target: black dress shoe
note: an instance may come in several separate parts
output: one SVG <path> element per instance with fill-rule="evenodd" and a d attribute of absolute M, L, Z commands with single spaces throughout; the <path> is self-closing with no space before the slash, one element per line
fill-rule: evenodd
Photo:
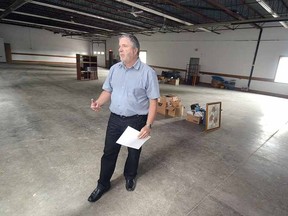
<path fill-rule="evenodd" d="M 134 190 L 136 186 L 136 179 L 126 179 L 126 190 L 129 191 L 134 191 Z"/>
<path fill-rule="evenodd" d="M 89 202 L 95 202 L 100 199 L 103 194 L 109 190 L 109 188 L 103 189 L 97 187 L 91 194 L 88 199 Z"/>

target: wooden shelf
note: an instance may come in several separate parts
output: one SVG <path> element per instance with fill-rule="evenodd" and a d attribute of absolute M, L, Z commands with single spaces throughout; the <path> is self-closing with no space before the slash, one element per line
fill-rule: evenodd
<path fill-rule="evenodd" d="M 97 61 L 97 56 L 92 56 L 86 55 L 76 54 L 76 58 L 77 76 L 77 80 L 93 80 L 98 79 L 98 71 L 97 66 L 98 68 Z"/>

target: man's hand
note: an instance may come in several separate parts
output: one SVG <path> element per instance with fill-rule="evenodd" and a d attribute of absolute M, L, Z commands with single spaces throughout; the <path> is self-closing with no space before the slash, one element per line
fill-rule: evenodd
<path fill-rule="evenodd" d="M 139 135 L 138 136 L 139 139 L 145 138 L 149 136 L 151 131 L 151 130 L 146 124 L 140 131 Z"/>
<path fill-rule="evenodd" d="M 100 112 L 101 107 L 99 103 L 93 99 L 91 99 L 91 104 L 90 108 L 93 110 L 98 112 L 99 110 Z"/>

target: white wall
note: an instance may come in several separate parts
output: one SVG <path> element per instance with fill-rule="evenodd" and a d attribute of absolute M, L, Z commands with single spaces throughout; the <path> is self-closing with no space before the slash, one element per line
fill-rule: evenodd
<path fill-rule="evenodd" d="M 156 34 L 149 36 L 137 35 L 141 45 L 141 49 L 147 50 L 147 64 L 175 68 L 186 69 L 186 66 L 189 62 L 190 57 L 200 58 L 200 70 L 206 72 L 210 72 L 234 75 L 247 76 L 249 77 L 259 34 L 259 30 L 253 29 L 239 30 L 229 31 L 222 31 L 221 34 L 207 33 L 205 32 L 195 33 Z M 281 56 L 288 56 L 288 30 L 283 28 L 268 28 L 263 30 L 262 36 L 254 69 L 253 77 L 274 79 L 280 55 Z M 250 89 L 265 92 L 288 95 L 288 84 L 284 84 L 251 80 Z M 118 43 L 116 38 L 107 41 L 107 47 L 111 48 L 114 52 L 117 52 Z M 248 79 L 236 79 L 236 87 L 247 87 Z M 202 75 L 199 81 L 209 83 L 212 76 Z M 229 77 L 222 77 L 229 80 Z"/>
<path fill-rule="evenodd" d="M 206 72 L 210 72 L 235 75 L 249 76 L 259 33 L 258 29 L 240 30 L 233 31 L 227 30 L 217 34 L 204 32 L 198 33 L 190 33 L 156 34 L 150 36 L 138 35 L 142 50 L 147 50 L 147 63 L 151 65 L 184 69 L 189 62 L 190 57 L 195 57 L 200 58 L 200 70 Z M 0 24 L 0 38 L 3 38 L 5 43 L 10 43 L 12 52 L 19 52 L 58 55 L 70 56 L 74 57 L 76 53 L 85 53 L 89 54 L 93 51 L 105 51 L 104 44 L 94 45 L 92 46 L 91 42 L 66 38 L 45 30 L 14 26 L 4 24 Z M 257 58 L 254 69 L 253 77 L 274 79 L 278 62 L 280 56 L 288 56 L 288 33 L 286 29 L 282 28 L 268 28 L 263 30 L 262 38 L 260 44 Z M 250 89 L 260 91 L 288 95 L 288 85 L 284 84 L 269 82 L 257 81 L 251 80 Z M 32 60 L 57 62 L 71 62 L 75 63 L 75 59 L 63 58 L 45 57 L 25 56 L 13 55 L 12 60 Z M 118 41 L 115 36 L 107 41 L 106 54 L 108 60 L 108 50 L 111 49 L 117 58 L 118 52 Z M 237 79 L 236 87 L 247 87 L 248 79 Z M 201 75 L 200 81 L 208 83 L 211 81 L 211 76 Z M 105 56 L 98 56 L 99 66 L 105 66 Z"/>
<path fill-rule="evenodd" d="M 5 43 L 10 43 L 12 52 L 25 53 L 42 54 L 55 55 L 70 56 L 75 57 L 76 53 L 83 53 L 90 54 L 91 48 L 91 43 L 87 41 L 71 39 L 66 37 L 61 37 L 61 35 L 45 30 L 2 24 L 0 24 L 0 37 L 2 37 Z M 42 61 L 76 63 L 76 59 L 74 58 L 47 57 L 39 56 L 13 55 L 12 56 L 12 60 L 19 60 Z"/>
<path fill-rule="evenodd" d="M 0 62 L 6 62 L 5 50 L 4 43 L 4 39 L 2 38 L 0 38 Z"/>
<path fill-rule="evenodd" d="M 67 37 L 63 37 L 59 34 L 55 34 L 52 32 L 45 30 L 16 26 L 12 25 L 0 24 L 0 37 L 2 37 L 5 43 L 10 43 L 12 53 L 26 53 L 39 54 L 58 55 L 75 57 L 77 53 L 90 55 L 94 55 L 94 50 L 95 51 L 105 52 L 105 43 L 93 43 L 89 41 L 80 40 L 74 39 Z M 75 58 L 47 57 L 43 56 L 38 56 L 20 55 L 12 54 L 12 60 L 37 61 L 54 62 L 77 63 Z M 97 57 L 98 65 L 105 68 L 105 55 L 99 54 L 95 54 Z"/>

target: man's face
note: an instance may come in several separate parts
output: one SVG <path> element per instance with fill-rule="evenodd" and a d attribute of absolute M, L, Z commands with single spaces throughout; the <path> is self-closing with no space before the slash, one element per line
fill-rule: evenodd
<path fill-rule="evenodd" d="M 137 54 L 138 49 L 133 47 L 133 43 L 127 38 L 123 37 L 125 38 L 120 38 L 119 43 L 119 55 L 122 62 L 124 62 L 125 65 L 131 66 L 134 64 L 138 57 Z M 131 63 L 132 65 L 130 65 Z"/>

